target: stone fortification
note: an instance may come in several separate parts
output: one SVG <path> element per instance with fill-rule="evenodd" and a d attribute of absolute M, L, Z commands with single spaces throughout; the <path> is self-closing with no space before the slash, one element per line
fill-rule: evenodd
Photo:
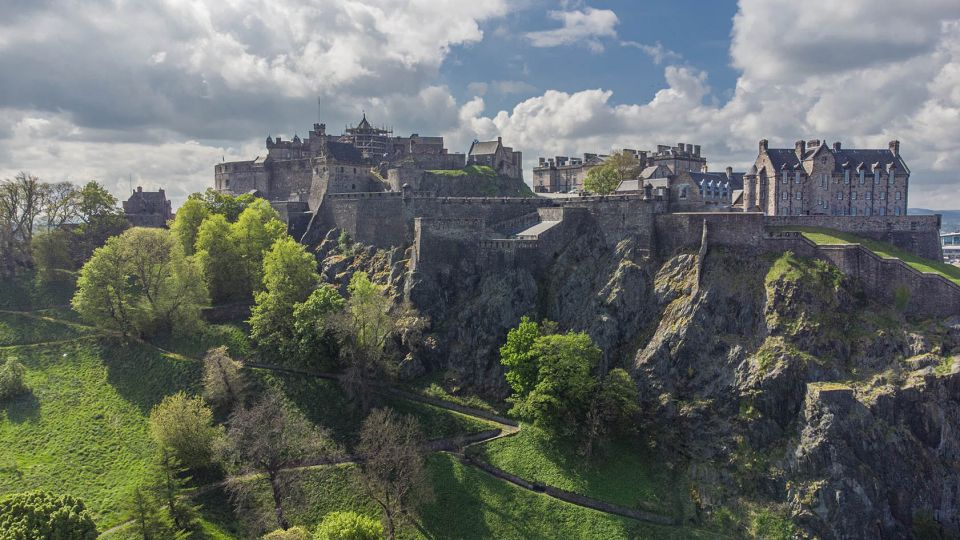
<path fill-rule="evenodd" d="M 765 221 L 766 226 L 823 227 L 857 235 L 869 239 L 887 242 L 907 251 L 931 260 L 942 260 L 942 248 L 939 236 L 941 221 L 939 215 L 911 215 L 903 216 L 766 216 Z"/>

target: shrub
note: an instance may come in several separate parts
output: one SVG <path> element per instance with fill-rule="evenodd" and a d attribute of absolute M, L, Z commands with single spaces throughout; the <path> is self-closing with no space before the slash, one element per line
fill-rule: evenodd
<path fill-rule="evenodd" d="M 25 370 L 24 366 L 13 358 L 9 358 L 0 368 L 0 402 L 20 395 L 26 393 L 28 389 L 23 380 Z"/>
<path fill-rule="evenodd" d="M 309 531 L 302 527 L 296 526 L 298 527 L 293 527 L 286 530 L 280 529 L 274 531 L 267 534 L 262 537 L 262 540 L 310 540 L 310 536 Z"/>
<path fill-rule="evenodd" d="M 373 518 L 350 511 L 338 511 L 327 514 L 318 526 L 314 535 L 314 540 L 379 540 L 383 535 L 383 528 L 380 522 Z"/>
<path fill-rule="evenodd" d="M 213 456 L 213 445 L 218 435 L 218 430 L 213 424 L 213 414 L 200 397 L 188 397 L 183 391 L 165 398 L 150 411 L 150 433 L 161 448 L 168 449 L 173 452 L 175 458 L 185 466 L 191 469 L 201 469 L 210 464 Z"/>
<path fill-rule="evenodd" d="M 0 499 L 0 539 L 22 540 L 44 538 L 49 539 L 94 540 L 98 535 L 95 523 L 82 501 L 68 495 L 59 495 L 41 490 L 10 495 Z"/>

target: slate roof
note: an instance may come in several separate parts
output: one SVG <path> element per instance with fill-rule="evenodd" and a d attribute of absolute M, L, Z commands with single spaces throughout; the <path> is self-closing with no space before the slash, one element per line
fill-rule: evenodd
<path fill-rule="evenodd" d="M 622 192 L 629 191 L 640 191 L 640 179 L 629 179 L 627 180 L 623 180 L 617 188 L 616 191 Z"/>
<path fill-rule="evenodd" d="M 499 145 L 499 141 L 477 141 L 472 144 L 468 155 L 490 155 L 495 154 Z"/>
<path fill-rule="evenodd" d="M 325 153 L 328 157 L 340 162 L 353 163 L 363 163 L 364 161 L 361 151 L 349 143 L 343 143 L 329 141 L 325 143 Z"/>
<path fill-rule="evenodd" d="M 878 163 L 885 171 L 891 163 L 901 170 L 908 170 L 901 157 L 892 153 L 889 149 L 843 149 L 837 150 L 827 145 L 826 150 L 833 155 L 835 162 L 835 172 L 843 172 L 845 163 L 850 168 L 855 169 L 861 164 L 869 168 Z M 771 148 L 766 151 L 776 171 L 787 170 L 800 170 L 801 162 L 793 148 Z M 803 161 L 813 158 L 821 147 L 806 150 Z"/>
<path fill-rule="evenodd" d="M 743 189 L 743 178 L 746 173 L 740 172 L 733 172 L 729 179 L 725 172 L 690 172 L 691 179 L 697 184 L 702 187 L 711 186 L 721 186 L 732 190 Z"/>
<path fill-rule="evenodd" d="M 365 114 L 364 113 L 361 122 L 358 124 L 357 129 L 370 129 L 371 125 L 367 120 L 365 116 Z"/>

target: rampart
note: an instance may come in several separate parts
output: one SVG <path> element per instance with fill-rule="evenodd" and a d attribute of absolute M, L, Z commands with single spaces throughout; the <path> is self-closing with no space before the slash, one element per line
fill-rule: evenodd
<path fill-rule="evenodd" d="M 909 215 L 905 216 L 765 216 L 764 220 L 767 225 L 773 227 L 819 227 L 828 228 L 874 240 L 887 242 L 919 256 L 933 260 L 942 260 L 942 250 L 939 234 L 941 220 L 939 215 Z"/>
<path fill-rule="evenodd" d="M 667 257 L 682 249 L 695 249 L 701 246 L 703 223 L 708 222 L 708 242 L 712 245 L 733 246 L 755 250 L 759 252 L 764 250 L 762 241 L 766 236 L 763 213 L 741 213 L 719 212 L 717 213 L 687 213 L 661 214 L 655 216 L 655 250 L 662 257 Z"/>

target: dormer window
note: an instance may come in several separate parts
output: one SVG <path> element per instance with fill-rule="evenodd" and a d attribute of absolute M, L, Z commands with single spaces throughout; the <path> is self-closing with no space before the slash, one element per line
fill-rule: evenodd
<path fill-rule="evenodd" d="M 801 182 L 801 174 L 798 170 L 796 173 L 795 171 L 795 182 L 796 184 L 800 184 Z"/>
<path fill-rule="evenodd" d="M 844 184 L 849 186 L 850 182 L 850 170 L 845 168 L 844 173 Z"/>
<path fill-rule="evenodd" d="M 880 176 L 880 170 L 878 169 L 877 168 L 874 172 L 874 184 L 879 184 Z"/>
<path fill-rule="evenodd" d="M 859 182 L 860 184 L 864 184 L 865 180 L 865 171 L 864 169 L 860 169 L 859 172 Z"/>

